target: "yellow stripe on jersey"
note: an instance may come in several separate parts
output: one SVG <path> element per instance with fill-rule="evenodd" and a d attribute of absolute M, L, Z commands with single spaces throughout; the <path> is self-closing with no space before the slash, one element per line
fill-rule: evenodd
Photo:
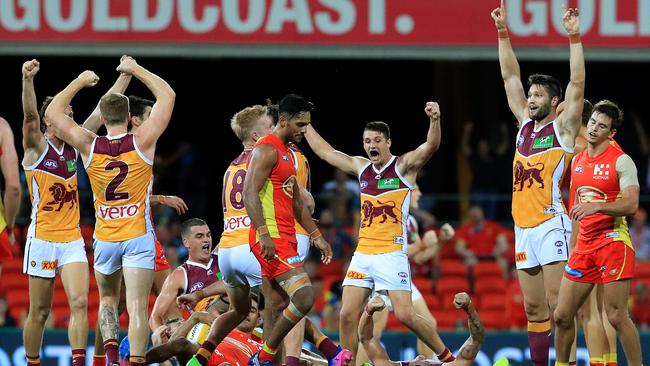
<path fill-rule="evenodd" d="M 272 238 L 280 238 L 280 232 L 277 223 L 275 215 L 274 194 L 274 189 L 273 185 L 271 181 L 267 179 L 259 194 L 260 199 L 266 226 L 268 227 L 269 233 Z M 259 233 L 256 233 L 256 238 L 259 242 Z"/>
<path fill-rule="evenodd" d="M 4 205 L 2 199 L 2 197 L 0 197 L 0 232 L 2 232 L 5 228 L 7 225 L 4 216 Z"/>

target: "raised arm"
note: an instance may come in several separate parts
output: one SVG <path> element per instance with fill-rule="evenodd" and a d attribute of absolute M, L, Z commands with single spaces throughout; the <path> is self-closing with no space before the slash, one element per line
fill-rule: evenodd
<path fill-rule="evenodd" d="M 34 86 L 34 78 L 40 68 L 40 63 L 34 59 L 24 63 L 22 67 L 22 92 L 23 122 L 23 137 L 22 142 L 25 153 L 25 159 L 31 161 L 36 160 L 45 147 L 45 139 L 40 127 L 40 119 L 38 111 L 37 102 Z"/>
<path fill-rule="evenodd" d="M 373 315 L 376 311 L 384 310 L 385 304 L 379 296 L 375 296 L 366 306 L 360 320 L 358 330 L 359 336 L 359 340 L 362 344 L 370 361 L 376 366 L 386 366 L 393 365 L 387 353 L 381 344 L 379 339 L 374 338 L 373 331 L 374 326 Z"/>
<path fill-rule="evenodd" d="M 510 41 L 507 30 L 506 12 L 503 0 L 501 0 L 500 6 L 492 11 L 491 15 L 495 22 L 496 27 L 498 31 L 498 50 L 501 73 L 504 83 L 508 104 L 513 114 L 517 120 L 517 127 L 528 117 L 527 100 L 523 85 L 521 81 L 520 68 Z"/>
<path fill-rule="evenodd" d="M 307 126 L 305 136 L 310 147 L 322 160 L 324 160 L 331 165 L 340 169 L 351 175 L 358 175 L 362 167 L 368 163 L 367 159 L 360 157 L 352 157 L 340 151 L 336 150 L 325 140 L 318 134 L 311 124 Z"/>
<path fill-rule="evenodd" d="M 474 306 L 469 297 L 466 293 L 459 293 L 455 295 L 454 306 L 458 309 L 463 309 L 466 313 L 468 317 L 468 328 L 470 333 L 470 337 L 466 341 L 461 347 L 456 360 L 452 362 L 455 365 L 462 365 L 471 366 L 476 357 L 485 338 L 485 330 L 483 325 Z"/>
<path fill-rule="evenodd" d="M 62 91 L 55 96 L 45 112 L 45 117 L 54 129 L 56 136 L 77 149 L 85 159 L 89 154 L 92 142 L 96 136 L 95 133 L 85 129 L 76 124 L 74 120 L 65 113 L 65 110 L 70 104 L 75 95 L 83 88 L 95 86 L 100 78 L 92 71 L 84 71 L 76 78 Z"/>
<path fill-rule="evenodd" d="M 119 72 L 132 75 L 145 84 L 157 100 L 151 110 L 150 116 L 138 129 L 135 133 L 140 150 L 149 158 L 153 160 L 155 153 L 155 145 L 158 139 L 166 129 L 169 123 L 175 102 L 175 93 L 168 83 L 158 76 L 141 66 L 131 57 L 124 57 L 117 69 Z"/>
<path fill-rule="evenodd" d="M 176 298 L 181 291 L 183 291 L 185 281 L 182 269 L 177 268 L 165 279 L 160 293 L 156 299 L 149 321 L 150 329 L 153 331 L 162 325 L 166 324 L 168 313 L 173 312 L 180 313 L 174 305 Z"/>
<path fill-rule="evenodd" d="M 247 171 L 244 182 L 243 197 L 244 204 L 252 224 L 256 228 L 261 247 L 261 254 L 267 260 L 272 260 L 275 256 L 275 246 L 271 238 L 262 209 L 262 205 L 260 199 L 259 194 L 277 161 L 277 154 L 275 148 L 267 144 L 263 144 L 254 148 Z"/>
<path fill-rule="evenodd" d="M 579 12 L 577 8 L 568 8 L 563 17 L 563 24 L 569 36 L 570 42 L 570 81 L 566 90 L 565 102 L 566 102 L 564 111 L 558 118 L 560 130 L 563 140 L 573 146 L 575 139 L 579 132 L 582 121 L 582 113 L 584 106 L 584 94 L 586 73 L 585 69 L 584 54 L 582 44 L 580 40 L 579 17 Z"/>
<path fill-rule="evenodd" d="M 433 155 L 439 148 L 441 138 L 440 119 L 440 109 L 438 103 L 434 102 L 426 102 L 425 112 L 429 118 L 429 126 L 426 141 L 414 150 L 403 155 L 399 162 L 399 170 L 405 175 L 416 175 L 422 167 Z M 415 177 L 412 177 L 413 182 Z"/>
<path fill-rule="evenodd" d="M 102 124 L 100 116 L 101 116 L 101 112 L 98 103 L 93 111 L 84 122 L 82 126 L 83 127 L 95 133 L 98 131 Z M 120 74 L 113 85 L 105 94 L 118 93 L 123 94 L 126 90 L 131 80 L 132 75 L 121 73 Z M 122 56 L 123 58 L 128 56 Z"/>
<path fill-rule="evenodd" d="M 19 179 L 18 160 L 14 142 L 14 136 L 10 126 L 7 121 L 0 117 L 0 168 L 4 181 L 5 189 L 3 201 L 4 203 L 4 217 L 9 234 L 9 238 L 10 244 L 14 245 L 15 239 L 13 233 L 13 229 L 15 224 L 15 220 L 20 207 L 21 188 Z"/>

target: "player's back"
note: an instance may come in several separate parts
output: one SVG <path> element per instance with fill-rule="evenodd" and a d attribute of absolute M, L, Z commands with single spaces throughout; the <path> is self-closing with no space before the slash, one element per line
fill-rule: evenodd
<path fill-rule="evenodd" d="M 32 203 L 31 218 L 28 234 L 31 237 L 51 242 L 70 242 L 81 238 L 79 223 L 80 217 L 78 196 L 76 167 L 77 151 L 65 142 L 59 152 L 48 139 L 45 150 L 34 164 L 24 167 L 26 181 Z"/>
<path fill-rule="evenodd" d="M 516 149 L 513 164 L 513 182 L 512 215 L 516 225 L 523 228 L 534 227 L 557 215 L 565 213 L 566 211 L 562 198 L 560 186 L 564 176 L 568 170 L 574 149 L 563 146 L 554 120 L 536 130 L 534 121 L 528 120 L 522 124 L 516 140 Z"/>
<path fill-rule="evenodd" d="M 224 221 L 224 227 L 219 244 L 219 248 L 231 248 L 241 245 L 248 244 L 249 237 L 250 219 L 244 206 L 243 197 L 243 190 L 246 173 L 246 167 L 252 148 L 245 148 L 239 156 L 231 162 L 223 177 L 222 202 Z"/>
<path fill-rule="evenodd" d="M 95 138 L 86 164 L 86 168 L 93 192 L 96 215 L 95 238 L 102 241 L 113 242 L 121 242 L 141 236 L 153 230 L 149 198 L 153 181 L 153 162 L 144 156 L 138 147 L 134 135 L 129 133 L 116 136 L 100 136 Z"/>

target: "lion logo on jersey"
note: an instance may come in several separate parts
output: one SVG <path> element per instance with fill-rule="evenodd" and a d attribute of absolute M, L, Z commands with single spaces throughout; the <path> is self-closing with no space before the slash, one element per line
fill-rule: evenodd
<path fill-rule="evenodd" d="M 55 209 L 49 205 L 58 205 L 55 211 L 60 211 L 65 203 L 70 202 L 70 208 L 74 208 L 77 203 L 77 190 L 72 187 L 73 186 L 67 185 L 70 189 L 69 192 L 63 184 L 57 182 L 52 185 L 49 190 L 53 198 L 51 202 L 46 203 L 47 206 L 43 207 L 43 211 L 51 211 Z"/>
<path fill-rule="evenodd" d="M 518 191 L 522 191 L 525 182 L 528 181 L 529 183 L 527 188 L 531 188 L 531 187 L 535 181 L 540 184 L 539 188 L 544 188 L 544 182 L 541 176 L 541 174 L 544 169 L 544 165 L 542 162 L 531 165 L 528 161 L 527 164 L 529 168 L 527 170 L 521 161 L 517 161 L 514 168 L 514 174 L 513 192 L 517 191 L 517 185 L 519 185 Z M 538 168 L 539 165 L 542 168 Z"/>
<path fill-rule="evenodd" d="M 379 223 L 385 223 L 389 216 L 393 218 L 393 223 L 397 223 L 398 219 L 394 211 L 396 205 L 394 201 L 389 201 L 385 203 L 378 201 L 379 206 L 375 206 L 371 201 L 365 200 L 362 205 L 363 221 L 362 219 L 361 227 L 369 227 L 373 224 L 373 219 L 376 217 L 382 216 L 382 221 Z"/>

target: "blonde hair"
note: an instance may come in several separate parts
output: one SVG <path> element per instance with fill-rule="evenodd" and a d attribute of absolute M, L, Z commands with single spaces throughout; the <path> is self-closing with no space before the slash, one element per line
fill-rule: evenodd
<path fill-rule="evenodd" d="M 254 128 L 257 121 L 263 116 L 268 113 L 267 106 L 255 105 L 254 106 L 248 107 L 240 111 L 233 116 L 230 123 L 231 128 L 237 137 L 243 142 L 250 138 L 251 133 Z"/>
<path fill-rule="evenodd" d="M 117 93 L 112 93 L 103 96 L 100 101 L 99 105 L 101 114 L 105 120 L 106 125 L 113 125 L 122 124 L 128 121 L 129 111 L 129 100 L 125 95 Z"/>

